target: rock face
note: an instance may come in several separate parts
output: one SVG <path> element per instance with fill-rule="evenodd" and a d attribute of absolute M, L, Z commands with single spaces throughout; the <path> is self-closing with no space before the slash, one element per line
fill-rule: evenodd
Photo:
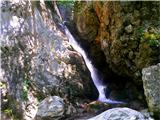
<path fill-rule="evenodd" d="M 38 107 L 38 110 L 36 116 L 36 120 L 40 120 L 47 119 L 47 120 L 52 119 L 56 120 L 62 118 L 65 110 L 64 105 L 63 99 L 57 96 L 51 96 L 46 98 L 41 102 L 40 103 Z"/>
<path fill-rule="evenodd" d="M 90 85 L 91 80 L 89 76 L 90 74 L 83 61 L 82 57 L 75 51 L 72 48 L 68 42 L 67 38 L 56 28 L 56 23 L 52 20 L 57 17 L 51 14 L 51 9 L 46 8 L 46 3 L 43 2 L 43 0 L 40 2 L 33 1 L 33 2 L 23 0 L 19 2 L 14 0 L 12 1 L 3 1 L 1 8 L 2 10 L 1 15 L 2 19 L 1 28 L 2 33 L 1 40 L 1 75 L 1 79 L 2 83 L 6 85 L 7 91 L 4 97 L 9 102 L 4 105 L 3 104 L 4 99 L 2 101 L 2 110 L 9 110 L 13 111 L 13 114 L 16 119 L 16 113 L 19 119 L 31 119 L 35 116 L 35 112 L 37 108 L 38 101 L 43 99 L 48 96 L 53 95 L 60 96 L 69 102 L 74 103 L 86 97 L 84 95 L 90 95 L 96 92 L 92 91 L 93 89 Z"/>
<path fill-rule="evenodd" d="M 160 50 L 160 39 L 159 35 L 160 29 L 160 2 L 126 2 L 120 1 L 122 2 L 114 1 L 89 1 L 85 2 L 77 2 L 75 8 L 74 20 L 79 34 L 83 36 L 84 32 L 96 33 L 91 35 L 90 34 L 86 34 L 86 41 L 90 42 L 92 51 L 99 51 L 96 49 L 101 49 L 105 55 L 105 58 L 100 56 L 99 54 L 93 52 L 94 59 L 95 61 L 98 57 L 102 62 L 106 57 L 106 61 L 111 69 L 117 74 L 121 76 L 127 76 L 133 78 L 136 84 L 142 84 L 141 76 L 141 72 L 142 68 L 158 63 L 160 60 L 160 55 L 158 51 Z M 93 23 L 96 23 L 94 27 Z M 84 40 L 81 42 L 85 42 Z"/>
<path fill-rule="evenodd" d="M 112 108 L 114 109 L 110 109 L 92 118 L 88 119 L 89 120 L 152 120 L 151 118 L 147 118 L 141 113 L 136 111 L 129 108 Z"/>
<path fill-rule="evenodd" d="M 87 5 L 85 1 L 81 1 L 83 2 L 75 2 L 74 17 L 73 16 L 75 24 L 76 27 L 73 28 L 77 29 L 72 31 L 77 31 L 76 36 L 78 36 L 80 39 L 79 43 L 85 44 L 87 46 L 86 48 L 84 47 L 88 53 L 88 55 L 92 61 L 93 64 L 98 68 L 103 68 L 105 65 L 105 57 L 100 48 L 100 46 L 97 46 L 97 41 L 95 41 L 95 39 L 97 35 L 99 27 L 99 22 L 97 17 L 96 14 L 93 9 L 92 2 L 88 1 L 87 3 L 88 3 Z M 74 35 L 73 32 L 72 34 Z"/>
<path fill-rule="evenodd" d="M 158 115 L 160 114 L 160 86 L 159 88 L 160 84 L 160 63 L 158 64 L 153 66 L 147 67 L 149 68 L 144 68 L 142 71 L 142 75 L 143 75 L 142 77 L 144 89 L 145 94 L 146 98 L 150 111 L 154 112 L 157 116 Z"/>
<path fill-rule="evenodd" d="M 80 34 L 79 34 L 81 38 L 90 42 L 93 42 L 97 34 L 99 25 L 97 16 L 96 16 L 95 12 L 90 12 L 91 9 L 87 6 L 85 2 L 81 2 L 81 7 L 80 6 L 77 2 L 77 4 L 75 4 L 75 12 L 74 19 L 76 22 L 76 24 L 78 31 Z M 91 4 L 91 2 L 89 2 L 89 7 Z M 84 7 L 83 9 L 81 8 L 83 6 Z"/>

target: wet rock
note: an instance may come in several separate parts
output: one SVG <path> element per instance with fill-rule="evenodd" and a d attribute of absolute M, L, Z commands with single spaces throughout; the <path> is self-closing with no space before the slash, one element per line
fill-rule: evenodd
<path fill-rule="evenodd" d="M 160 86 L 159 88 L 160 84 L 160 62 L 159 64 L 148 67 L 143 69 L 142 72 L 142 77 L 144 90 L 146 98 L 149 108 L 150 111 L 156 113 L 154 114 L 159 115 L 160 113 Z"/>
<path fill-rule="evenodd" d="M 146 118 L 143 114 L 139 112 L 129 108 L 112 108 L 114 109 L 110 109 L 92 118 L 88 119 L 89 120 L 151 120 L 150 118 Z"/>
<path fill-rule="evenodd" d="M 64 111 L 65 111 L 63 99 L 57 96 L 51 96 L 46 98 L 41 102 L 39 103 L 38 110 L 36 116 L 36 120 L 42 120 L 49 119 L 47 120 L 52 119 L 57 120 L 63 117 Z"/>
<path fill-rule="evenodd" d="M 98 31 L 99 26 L 104 27 L 106 23 L 107 24 L 108 24 L 108 20 L 106 17 L 106 22 L 104 19 L 104 23 L 99 24 L 99 20 L 96 13 L 95 14 L 94 6 L 91 0 L 87 2 L 85 1 L 81 2 L 76 1 L 75 4 L 74 19 L 75 25 L 76 27 L 72 26 L 76 29 L 77 27 L 77 34 L 74 36 L 77 36 L 79 39 L 79 44 L 80 42 L 83 46 L 84 44 L 84 49 L 85 49 L 88 55 L 92 62 L 97 68 L 102 69 L 104 68 L 105 64 L 105 57 L 103 52 L 101 51 L 99 38 L 97 37 Z M 73 30 L 74 32 L 75 35 L 75 30 Z M 83 8 L 80 7 L 84 6 L 83 7 Z M 101 33 L 104 34 L 106 33 Z M 104 12 L 103 14 L 105 14 Z"/>

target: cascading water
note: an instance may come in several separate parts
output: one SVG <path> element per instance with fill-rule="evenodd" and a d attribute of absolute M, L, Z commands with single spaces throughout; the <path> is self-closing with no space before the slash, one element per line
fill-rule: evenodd
<path fill-rule="evenodd" d="M 66 35 L 69 40 L 69 42 L 75 50 L 81 54 L 84 59 L 85 62 L 91 74 L 91 77 L 99 93 L 98 101 L 112 104 L 119 104 L 123 103 L 123 102 L 111 100 L 106 98 L 105 93 L 105 87 L 102 83 L 101 81 L 102 81 L 100 77 L 97 73 L 98 73 L 97 69 L 93 66 L 91 62 L 87 56 L 85 52 L 80 46 L 78 43 L 71 34 L 67 27 L 64 24 L 63 27 Z"/>

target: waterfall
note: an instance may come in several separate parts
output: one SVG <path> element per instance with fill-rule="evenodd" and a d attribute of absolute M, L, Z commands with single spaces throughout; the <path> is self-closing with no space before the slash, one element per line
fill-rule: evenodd
<path fill-rule="evenodd" d="M 101 81 L 102 81 L 99 75 L 98 74 L 98 70 L 93 66 L 91 62 L 87 56 L 85 52 L 74 38 L 68 29 L 64 24 L 63 27 L 66 35 L 69 40 L 69 42 L 74 49 L 81 54 L 91 74 L 91 79 L 92 77 L 93 82 L 97 89 L 99 93 L 98 101 L 112 104 L 118 104 L 123 103 L 123 102 L 111 100 L 106 98 L 105 93 L 105 87 L 102 83 Z"/>

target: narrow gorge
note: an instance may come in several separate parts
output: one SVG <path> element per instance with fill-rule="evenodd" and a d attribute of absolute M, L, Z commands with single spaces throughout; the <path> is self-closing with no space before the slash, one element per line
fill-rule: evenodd
<path fill-rule="evenodd" d="M 0 2 L 1 10 L 0 12 L 1 16 L 1 66 L 0 73 L 1 105 L 1 112 L 0 116 L 2 120 L 116 120 L 160 120 L 160 27 L 160 1 L 48 1 L 42 0 L 38 1 L 24 0 L 11 0 L 7 1 L 3 0 Z"/>
<path fill-rule="evenodd" d="M 99 75 L 97 74 L 99 73 L 97 69 L 93 66 L 91 62 L 87 56 L 85 52 L 73 37 L 70 32 L 64 24 L 63 27 L 64 25 L 64 30 L 68 39 L 69 39 L 69 41 L 73 48 L 82 55 L 88 69 L 89 69 L 93 82 L 97 89 L 99 94 L 98 99 L 98 101 L 111 104 L 122 104 L 123 102 L 112 100 L 106 98 L 105 93 L 106 86 L 104 85 L 103 84 L 101 79 Z"/>

